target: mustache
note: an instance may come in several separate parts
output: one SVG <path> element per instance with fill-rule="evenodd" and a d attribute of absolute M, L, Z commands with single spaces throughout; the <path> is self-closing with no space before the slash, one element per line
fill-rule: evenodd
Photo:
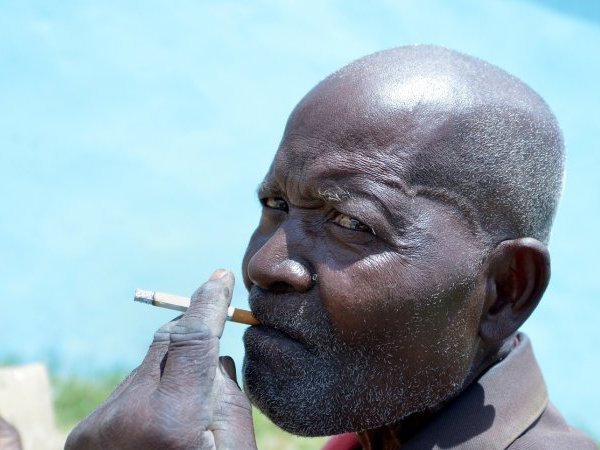
<path fill-rule="evenodd" d="M 272 292 L 254 285 L 249 290 L 248 302 L 251 310 L 261 323 L 261 327 L 271 328 L 301 343 L 310 350 L 319 349 L 334 339 L 331 322 L 328 314 L 316 290 L 304 293 L 290 292 Z"/>

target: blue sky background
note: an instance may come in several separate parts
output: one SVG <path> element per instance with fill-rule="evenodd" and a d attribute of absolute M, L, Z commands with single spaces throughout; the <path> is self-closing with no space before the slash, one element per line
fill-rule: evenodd
<path fill-rule="evenodd" d="M 551 243 L 553 278 L 545 299 L 525 328 L 531 336 L 553 399 L 570 420 L 600 438 L 600 396 L 596 381 L 600 372 L 598 283 L 600 246 L 597 237 L 600 189 L 597 135 L 599 129 L 600 9 L 595 2 L 529 1 L 253 1 L 101 2 L 81 1 L 41 2 L 0 0 L 0 297 L 3 311 L 0 317 L 1 359 L 43 360 L 64 373 L 91 375 L 116 368 L 132 369 L 143 356 L 154 329 L 173 315 L 131 302 L 135 287 L 189 295 L 217 267 L 233 268 L 239 280 L 241 256 L 260 213 L 254 190 L 269 165 L 290 110 L 308 89 L 332 71 L 358 57 L 385 48 L 414 43 L 439 44 L 484 58 L 523 79 L 544 97 L 556 113 L 563 128 L 568 149 L 568 181 Z M 241 325 L 228 324 L 222 350 L 242 364 Z M 240 282 L 233 303 L 244 307 L 246 295 Z"/>

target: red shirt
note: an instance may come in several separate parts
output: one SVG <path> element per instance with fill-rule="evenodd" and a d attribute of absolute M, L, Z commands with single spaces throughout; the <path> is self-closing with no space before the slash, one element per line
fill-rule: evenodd
<path fill-rule="evenodd" d="M 360 442 L 359 442 L 355 433 L 346 433 L 331 437 L 326 443 L 322 450 L 359 450 L 362 448 Z"/>

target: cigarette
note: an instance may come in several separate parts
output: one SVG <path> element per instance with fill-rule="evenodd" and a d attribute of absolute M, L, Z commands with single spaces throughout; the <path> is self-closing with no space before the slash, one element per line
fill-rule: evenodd
<path fill-rule="evenodd" d="M 189 307 L 192 300 L 188 297 L 180 296 L 172 294 L 136 289 L 134 299 L 135 301 L 163 308 L 185 312 Z M 230 306 L 227 312 L 226 320 L 233 322 L 250 325 L 259 325 L 260 323 L 252 313 L 252 312 Z"/>

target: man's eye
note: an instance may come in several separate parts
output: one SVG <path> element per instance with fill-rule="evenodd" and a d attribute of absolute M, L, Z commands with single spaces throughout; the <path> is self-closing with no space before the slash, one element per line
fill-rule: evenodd
<path fill-rule="evenodd" d="M 333 216 L 332 221 L 333 222 L 341 227 L 355 231 L 360 231 L 375 234 L 373 229 L 367 225 L 356 219 L 348 215 L 338 212 Z"/>
<path fill-rule="evenodd" d="M 280 210 L 286 212 L 288 212 L 288 205 L 286 201 L 280 198 L 276 197 L 269 197 L 261 199 L 261 203 L 267 208 Z"/>

